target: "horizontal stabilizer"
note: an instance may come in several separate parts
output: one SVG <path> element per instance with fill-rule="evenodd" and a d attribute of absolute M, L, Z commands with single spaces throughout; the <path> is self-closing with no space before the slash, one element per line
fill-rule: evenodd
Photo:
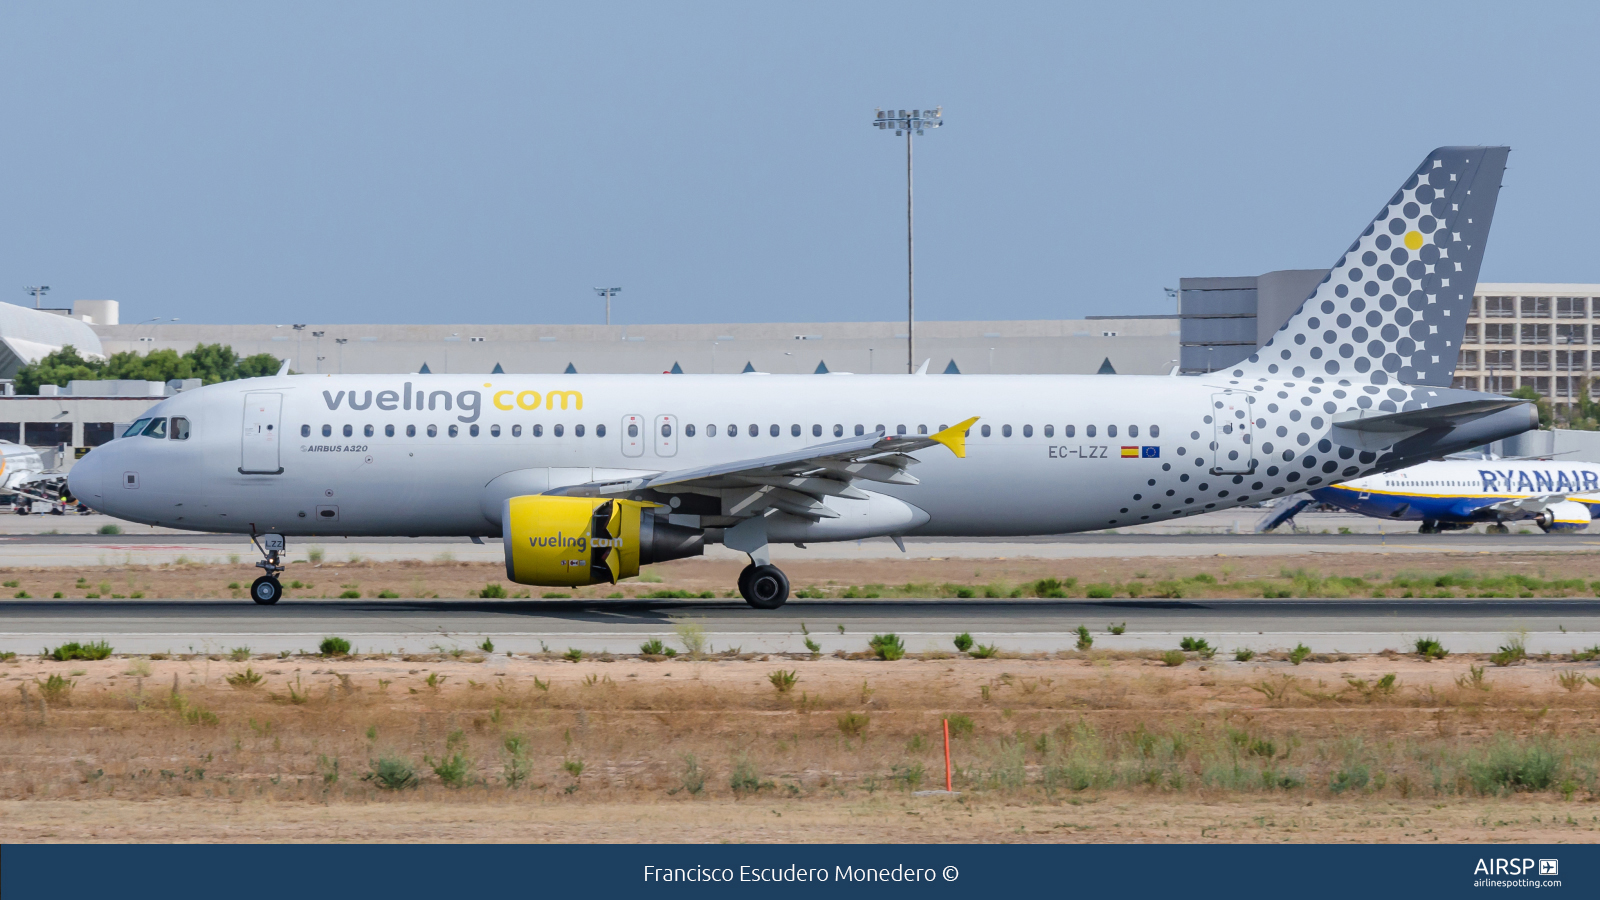
<path fill-rule="evenodd" d="M 1354 431 L 1391 433 L 1453 428 L 1470 421 L 1507 409 L 1528 403 L 1528 401 L 1508 398 L 1493 398 L 1453 403 L 1441 406 L 1394 412 L 1384 412 L 1367 409 L 1352 410 L 1333 416 L 1332 425 Z"/>
<path fill-rule="evenodd" d="M 1314 501 L 1310 495 L 1302 493 L 1285 498 L 1278 503 L 1267 517 L 1258 524 L 1256 529 L 1258 533 L 1266 533 L 1272 531 L 1285 522 L 1292 519 Z"/>

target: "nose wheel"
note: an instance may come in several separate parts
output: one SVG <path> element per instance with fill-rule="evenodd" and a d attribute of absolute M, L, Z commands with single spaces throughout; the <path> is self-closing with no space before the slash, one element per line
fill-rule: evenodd
<path fill-rule="evenodd" d="M 278 602 L 282 594 L 282 587 L 277 578 L 271 575 L 265 575 L 258 578 L 252 583 L 251 592 L 252 597 L 257 604 L 264 605 L 272 605 Z"/>
<path fill-rule="evenodd" d="M 254 533 L 250 536 L 252 541 L 265 558 L 256 562 L 256 566 L 266 573 L 252 582 L 251 593 L 252 599 L 259 605 L 275 605 L 282 596 L 282 587 L 277 576 L 284 571 L 283 557 L 286 547 L 284 537 L 280 534 L 266 534 L 259 539 Z"/>
<path fill-rule="evenodd" d="M 739 579 L 739 590 L 744 599 L 754 608 L 768 610 L 779 608 L 788 600 L 790 586 L 785 574 L 775 566 L 751 564 L 741 572 Z"/>

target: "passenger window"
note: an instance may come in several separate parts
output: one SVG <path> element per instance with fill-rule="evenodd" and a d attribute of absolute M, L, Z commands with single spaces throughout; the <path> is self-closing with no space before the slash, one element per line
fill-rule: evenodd
<path fill-rule="evenodd" d="M 639 430 L 636 423 L 630 423 L 627 428 L 627 435 L 631 438 L 637 438 Z"/>
<path fill-rule="evenodd" d="M 452 438 L 459 436 L 459 428 L 455 425 L 450 425 L 448 428 L 448 436 Z"/>
<path fill-rule="evenodd" d="M 917 432 L 919 434 L 924 435 L 928 434 L 928 430 L 926 425 L 918 425 Z"/>
<path fill-rule="evenodd" d="M 135 420 L 124 433 L 122 437 L 128 437 L 141 434 L 143 429 L 149 422 L 150 418 L 143 418 Z M 303 426 L 303 435 L 309 433 L 309 426 Z"/>
<path fill-rule="evenodd" d="M 1094 438 L 1097 433 L 1096 426 L 1091 424 L 1091 425 L 1086 426 L 1085 433 L 1087 437 Z"/>
<path fill-rule="evenodd" d="M 173 417 L 171 420 L 171 434 L 170 436 L 172 440 L 186 440 L 189 438 L 190 428 L 188 418 L 180 417 Z"/>
<path fill-rule="evenodd" d="M 1030 425 L 1024 425 L 1023 428 L 1023 434 L 1024 438 L 1033 436 L 1033 427 Z"/>
<path fill-rule="evenodd" d="M 672 434 L 672 427 L 670 423 L 663 423 L 660 429 L 662 437 L 670 437 Z"/>
<path fill-rule="evenodd" d="M 882 424 L 878 424 L 876 427 L 877 434 L 882 435 L 887 433 L 886 427 Z"/>
<path fill-rule="evenodd" d="M 987 437 L 991 436 L 991 427 L 986 424 L 981 427 L 980 432 L 983 437 Z"/>
<path fill-rule="evenodd" d="M 750 437 L 758 437 L 760 432 L 758 424 L 750 424 L 748 427 L 748 432 Z"/>
<path fill-rule="evenodd" d="M 843 437 L 843 426 L 840 424 L 835 424 L 833 428 L 833 433 L 835 437 Z"/>
<path fill-rule="evenodd" d="M 1012 436 L 1012 427 L 1009 424 L 1002 426 L 1002 435 L 1008 438 Z"/>
<path fill-rule="evenodd" d="M 603 438 L 606 434 L 606 428 L 604 424 L 598 424 L 596 427 L 596 437 Z"/>
<path fill-rule="evenodd" d="M 553 426 L 553 435 L 558 438 L 564 436 L 564 426 L 561 424 L 557 424 Z"/>
<path fill-rule="evenodd" d="M 472 424 L 469 428 L 469 436 L 476 437 L 480 435 L 480 427 L 476 424 Z"/>
<path fill-rule="evenodd" d="M 323 437 L 331 437 L 332 431 L 331 425 L 324 424 L 321 429 L 321 433 Z"/>
<path fill-rule="evenodd" d="M 438 431 L 436 425 L 431 424 L 427 426 L 426 432 L 428 437 L 437 437 Z"/>
<path fill-rule="evenodd" d="M 706 436 L 713 437 L 717 435 L 718 431 L 718 427 L 714 424 L 708 424 L 706 427 Z"/>
<path fill-rule="evenodd" d="M 1075 437 L 1075 432 L 1076 430 L 1074 425 L 1069 424 L 1064 427 L 1063 433 L 1065 437 L 1070 438 Z"/>
<path fill-rule="evenodd" d="M 416 425 L 406 425 L 406 437 L 416 437 Z"/>
<path fill-rule="evenodd" d="M 343 426 L 342 433 L 344 437 L 351 437 L 353 434 L 353 429 L 351 425 L 347 424 Z"/>
<path fill-rule="evenodd" d="M 1139 436 L 1139 430 L 1137 425 L 1130 425 L 1128 433 L 1130 437 L 1134 437 L 1135 438 Z"/>
<path fill-rule="evenodd" d="M 1054 429 L 1053 425 L 1046 424 L 1048 425 L 1044 426 L 1043 433 L 1045 437 L 1054 437 Z"/>
<path fill-rule="evenodd" d="M 536 438 L 542 437 L 543 430 L 542 424 L 534 424 L 531 428 L 531 435 Z"/>
<path fill-rule="evenodd" d="M 375 431 L 373 425 L 368 424 L 364 426 L 363 432 L 364 436 L 369 438 L 374 436 Z"/>
<path fill-rule="evenodd" d="M 685 437 L 692 437 L 696 436 L 696 426 L 692 424 L 687 424 L 685 427 Z"/>
<path fill-rule="evenodd" d="M 576 437 L 583 437 L 585 434 L 585 425 L 579 424 L 574 427 L 574 433 Z"/>
<path fill-rule="evenodd" d="M 490 426 L 490 435 L 493 437 L 499 437 L 501 433 L 501 428 L 498 424 Z"/>
<path fill-rule="evenodd" d="M 822 434 L 822 426 L 819 424 L 814 424 L 812 428 L 812 433 L 814 437 L 820 437 Z"/>
<path fill-rule="evenodd" d="M 727 436 L 733 437 L 738 435 L 738 425 L 731 424 L 726 427 Z"/>
<path fill-rule="evenodd" d="M 511 431 L 511 437 L 520 437 L 522 432 L 522 425 L 513 425 Z"/>
<path fill-rule="evenodd" d="M 301 430 L 301 437 L 310 437 L 310 425 L 302 425 Z"/>
<path fill-rule="evenodd" d="M 1158 425 L 1151 425 L 1149 431 L 1150 435 L 1153 439 L 1159 437 L 1160 431 Z"/>
<path fill-rule="evenodd" d="M 1117 431 L 1117 426 L 1113 425 L 1108 425 L 1107 433 L 1109 437 L 1116 437 L 1118 432 Z"/>
<path fill-rule="evenodd" d="M 798 424 L 792 424 L 791 429 L 791 436 L 796 437 L 801 436 L 801 426 Z"/>
<path fill-rule="evenodd" d="M 770 436 L 775 438 L 779 436 L 780 432 L 780 427 L 776 424 L 771 424 L 769 431 Z"/>
<path fill-rule="evenodd" d="M 860 424 L 856 424 L 854 428 L 854 436 L 864 436 L 864 426 Z"/>
<path fill-rule="evenodd" d="M 897 426 L 897 435 L 904 435 L 907 433 L 907 429 L 905 425 L 902 424 Z"/>
<path fill-rule="evenodd" d="M 166 427 L 168 421 L 164 418 L 156 418 L 151 420 L 142 433 L 145 436 L 165 439 L 167 432 Z"/>
<path fill-rule="evenodd" d="M 385 425 L 385 436 L 390 438 L 394 437 L 395 431 L 395 427 L 391 424 Z"/>

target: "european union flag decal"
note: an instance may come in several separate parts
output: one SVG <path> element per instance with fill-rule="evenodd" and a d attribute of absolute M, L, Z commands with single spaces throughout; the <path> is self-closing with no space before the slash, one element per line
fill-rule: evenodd
<path fill-rule="evenodd" d="M 1141 458 L 1159 458 L 1160 454 L 1160 450 L 1159 446 L 1141 446 Z"/>

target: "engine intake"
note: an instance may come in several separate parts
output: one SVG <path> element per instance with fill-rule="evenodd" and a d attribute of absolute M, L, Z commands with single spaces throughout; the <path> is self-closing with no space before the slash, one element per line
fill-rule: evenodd
<path fill-rule="evenodd" d="M 665 523 L 648 511 L 656 505 L 627 500 L 535 495 L 508 498 L 502 520 L 507 578 L 514 583 L 544 586 L 580 586 L 611 582 L 637 575 L 641 565 L 703 554 L 704 536 L 700 530 Z"/>

